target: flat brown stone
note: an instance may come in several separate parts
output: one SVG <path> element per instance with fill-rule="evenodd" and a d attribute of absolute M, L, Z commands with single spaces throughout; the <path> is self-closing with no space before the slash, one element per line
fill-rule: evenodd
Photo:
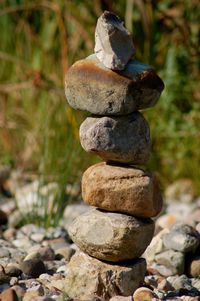
<path fill-rule="evenodd" d="M 154 106 L 159 98 L 164 86 L 162 81 L 150 66 L 135 60 L 130 60 L 124 70 L 115 72 L 107 68 L 97 59 L 96 55 L 91 55 L 85 59 L 78 61 L 73 65 L 71 66 L 66 75 L 65 90 L 66 96 L 69 103 L 74 109 L 84 110 L 97 115 L 125 115 L 141 109 L 143 109 Z"/>
<path fill-rule="evenodd" d="M 112 165 L 102 162 L 89 167 L 84 173 L 82 179 L 82 192 L 83 200 L 90 205 L 109 211 L 121 212 L 139 217 L 154 217 L 161 211 L 163 202 L 160 190 L 156 178 L 151 172 L 136 168 Z"/>

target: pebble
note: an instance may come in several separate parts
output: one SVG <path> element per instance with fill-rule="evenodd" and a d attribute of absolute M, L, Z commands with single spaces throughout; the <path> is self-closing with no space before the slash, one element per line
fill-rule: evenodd
<path fill-rule="evenodd" d="M 184 273 L 185 258 L 183 253 L 172 250 L 167 250 L 165 251 L 160 253 L 155 256 L 155 260 L 158 264 L 163 265 L 168 268 L 172 271 L 172 274 L 170 275 L 180 275 Z"/>
<path fill-rule="evenodd" d="M 18 297 L 19 300 L 21 301 L 22 300 L 25 293 L 25 290 L 22 286 L 14 284 L 12 287 L 12 288 L 16 293 Z"/>
<path fill-rule="evenodd" d="M 0 300 L 5 301 L 19 301 L 18 297 L 15 291 L 16 290 L 14 290 L 10 288 L 9 288 L 5 290 L 0 294 Z"/>
<path fill-rule="evenodd" d="M 192 227 L 188 225 L 179 223 L 176 223 L 171 227 L 170 232 L 163 237 L 163 242 L 165 246 L 167 249 L 171 249 L 176 251 L 180 251 L 185 253 L 190 252 L 195 252 L 195 251 L 199 245 L 200 241 L 200 237 L 197 231 Z"/>
<path fill-rule="evenodd" d="M 187 271 L 189 276 L 192 277 L 200 277 L 200 255 L 196 256 L 195 256 L 191 258 L 191 255 L 190 257 L 190 261 L 188 263 L 187 268 L 188 266 Z"/>
<path fill-rule="evenodd" d="M 55 253 L 55 259 L 59 260 L 60 259 L 64 258 L 67 261 L 69 261 L 74 254 L 75 254 L 75 250 L 69 247 L 65 247 L 63 248 L 57 249 Z"/>
<path fill-rule="evenodd" d="M 185 275 L 184 274 L 178 277 L 179 276 L 172 276 L 167 278 L 167 280 L 172 286 L 175 290 L 177 290 L 183 288 L 190 289 L 192 288 L 191 284 L 191 280 Z"/>
<path fill-rule="evenodd" d="M 28 276 L 37 278 L 38 277 L 42 274 L 45 273 L 46 269 L 44 264 L 42 260 L 38 259 L 30 259 L 22 262 L 20 267 L 24 274 L 26 274 Z"/>
<path fill-rule="evenodd" d="M 148 288 L 144 287 L 142 287 L 138 288 L 134 293 L 133 296 L 133 300 L 136 301 L 152 301 L 153 298 L 158 298 L 158 297 L 153 291 Z"/>
<path fill-rule="evenodd" d="M 7 224 L 8 220 L 7 214 L 3 211 L 0 209 L 0 225 L 4 225 Z"/>
<path fill-rule="evenodd" d="M 17 276 L 21 275 L 22 272 L 18 264 L 16 263 L 12 264 L 14 263 L 10 263 L 5 267 L 5 271 L 6 275 L 13 277 L 14 276 L 19 277 Z"/>

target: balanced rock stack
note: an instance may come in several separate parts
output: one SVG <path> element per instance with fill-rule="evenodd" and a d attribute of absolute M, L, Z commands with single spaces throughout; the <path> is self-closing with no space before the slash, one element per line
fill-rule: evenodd
<path fill-rule="evenodd" d="M 128 296 L 133 294 L 136 288 L 142 283 L 146 270 L 146 261 L 141 256 L 151 241 L 154 231 L 154 223 L 151 217 L 155 217 L 162 209 L 162 197 L 155 176 L 150 172 L 133 166 L 143 165 L 148 161 L 150 153 L 150 136 L 148 124 L 142 115 L 138 110 L 147 108 L 155 105 L 164 87 L 163 83 L 151 67 L 133 59 L 134 49 L 131 34 L 124 28 L 123 23 L 115 14 L 106 11 L 98 20 L 95 35 L 95 53 L 86 58 L 75 63 L 68 71 L 66 78 L 66 96 L 69 103 L 73 108 L 89 112 L 93 114 L 83 122 L 80 128 L 80 139 L 82 147 L 87 151 L 99 155 L 105 162 L 93 165 L 84 172 L 82 180 L 82 192 L 83 200 L 88 204 L 95 207 L 75 220 L 69 230 L 71 237 L 80 250 L 72 258 L 68 266 L 68 275 L 66 279 L 66 291 L 70 297 L 77 298 L 81 300 L 92 300 L 96 296 L 106 300 L 116 295 Z"/>

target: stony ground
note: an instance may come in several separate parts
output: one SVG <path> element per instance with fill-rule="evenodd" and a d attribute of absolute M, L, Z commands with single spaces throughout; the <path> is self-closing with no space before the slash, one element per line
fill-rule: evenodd
<path fill-rule="evenodd" d="M 21 227 L 16 226 L 20 219 L 20 212 L 16 205 L 16 198 L 19 206 L 21 201 L 21 209 L 25 211 L 24 196 L 29 196 L 29 211 L 32 205 L 29 195 L 34 195 L 36 183 L 32 182 L 27 185 L 25 181 L 16 188 L 19 183 L 13 180 L 12 175 L 4 169 L 4 173 L 0 172 L 0 184 L 1 188 L 0 207 L 0 300 L 5 301 L 17 300 L 34 301 L 72 300 L 64 292 L 69 260 L 75 253 L 77 248 L 72 242 L 68 234 L 68 226 L 75 216 L 88 210 L 87 206 L 82 203 L 68 206 L 65 210 L 63 219 L 59 227 L 46 229 L 32 224 L 27 224 Z M 148 267 L 144 282 L 134 296 L 122 297 L 114 297 L 109 300 L 116 301 L 125 300 L 129 301 L 162 300 L 180 300 L 191 301 L 200 300 L 200 199 L 196 195 L 191 182 L 187 180 L 182 180 L 168 187 L 165 193 L 165 207 L 162 214 L 156 219 L 156 231 L 153 240 L 144 255 L 147 261 Z M 92 300 L 101 300 L 96 298 Z M 15 199 L 10 196 L 14 195 Z"/>

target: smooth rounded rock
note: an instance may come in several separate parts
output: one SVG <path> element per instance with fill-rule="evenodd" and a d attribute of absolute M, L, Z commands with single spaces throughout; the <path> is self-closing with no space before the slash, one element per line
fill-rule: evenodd
<path fill-rule="evenodd" d="M 111 117 L 107 116 L 99 118 L 97 117 L 88 117 L 82 124 L 80 128 L 80 141 L 82 146 L 87 152 L 91 152 L 96 154 L 106 161 L 110 161 L 126 163 L 133 164 L 144 164 L 148 161 L 150 154 L 150 133 L 148 124 L 140 112 L 136 112 L 130 115 L 122 117 Z"/>
<path fill-rule="evenodd" d="M 156 294 L 151 290 L 149 288 L 143 287 L 138 288 L 134 293 L 133 296 L 133 300 L 136 301 L 151 301 L 155 298 L 158 298 Z"/>
<path fill-rule="evenodd" d="M 86 253 L 96 258 L 108 261 L 119 262 L 117 261 L 128 260 L 135 258 L 140 257 L 152 239 L 154 231 L 154 222 L 150 219 L 139 219 L 128 215 L 117 213 L 105 212 L 95 209 L 78 217 L 69 228 L 69 233 L 72 239 L 79 248 Z"/>
<path fill-rule="evenodd" d="M 99 297 L 106 301 L 112 297 L 117 295 L 128 296 L 132 295 L 134 291 L 138 288 L 141 282 L 143 281 L 146 269 L 146 263 L 144 259 L 140 258 L 127 263 L 116 264 L 110 263 L 106 263 L 81 252 L 77 252 L 72 258 L 68 265 L 67 277 L 65 277 L 65 291 L 69 297 L 76 298 L 79 300 L 93 300 L 93 297 Z"/>
<path fill-rule="evenodd" d="M 29 276 L 37 278 L 38 277 L 42 274 L 46 272 L 46 269 L 44 264 L 42 260 L 38 259 L 29 259 L 31 260 L 26 260 L 21 263 L 21 269 L 23 272 L 25 274 Z"/>
<path fill-rule="evenodd" d="M 200 277 L 200 255 L 196 256 L 195 256 L 191 258 L 189 262 L 187 267 L 187 271 L 190 277 L 192 277 L 196 278 Z"/>
<path fill-rule="evenodd" d="M 109 211 L 121 212 L 138 217 L 154 217 L 161 211 L 163 202 L 160 190 L 156 178 L 151 172 L 131 167 L 117 166 L 102 162 L 89 167 L 84 173 L 82 179 L 82 196 L 84 201 L 90 205 Z"/>
<path fill-rule="evenodd" d="M 89 112 L 98 115 L 124 115 L 143 109 L 154 106 L 159 98 L 164 86 L 162 81 L 150 66 L 135 60 L 130 60 L 123 71 L 115 72 L 107 68 L 97 59 L 96 55 L 93 54 L 85 59 L 78 61 L 70 67 L 66 75 L 65 90 L 66 97 L 69 103 L 73 108 Z"/>

